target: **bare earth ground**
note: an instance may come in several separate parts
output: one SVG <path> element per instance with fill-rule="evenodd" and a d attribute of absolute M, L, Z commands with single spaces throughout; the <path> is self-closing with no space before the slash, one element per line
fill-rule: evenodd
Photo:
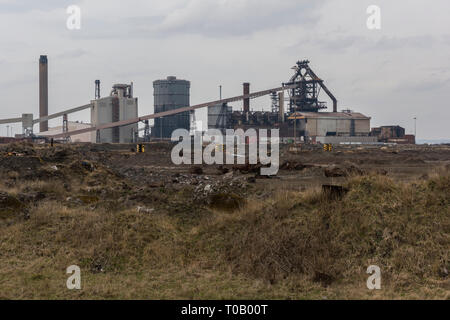
<path fill-rule="evenodd" d="M 259 169 L 251 166 L 174 166 L 170 160 L 171 144 L 155 143 L 146 146 L 146 154 L 136 154 L 130 145 L 76 145 L 51 147 L 26 144 L 0 146 L 0 298 L 5 299 L 376 299 L 448 299 L 450 295 L 449 271 L 450 227 L 450 146 L 338 147 L 332 152 L 325 152 L 318 147 L 297 151 L 286 145 L 281 151 L 281 169 L 278 176 L 270 179 L 258 176 Z M 71 291 L 66 288 L 66 267 L 77 264 L 81 268 L 82 290 Z M 368 265 L 378 265 L 382 272 L 382 290 L 370 291 L 366 286 Z M 325 183 L 344 187 L 341 194 L 331 195 L 321 190 Z"/>

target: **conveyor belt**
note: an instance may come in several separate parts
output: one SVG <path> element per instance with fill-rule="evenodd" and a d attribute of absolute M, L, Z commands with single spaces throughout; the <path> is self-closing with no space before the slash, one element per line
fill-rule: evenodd
<path fill-rule="evenodd" d="M 22 118 L 11 118 L 9 119 L 0 119 L 0 124 L 4 124 L 17 123 L 22 122 Z"/>
<path fill-rule="evenodd" d="M 69 114 L 81 111 L 87 109 L 91 108 L 94 106 L 92 104 L 89 104 L 70 109 L 50 115 L 37 119 L 33 119 L 33 124 L 35 124 L 53 119 L 58 118 L 66 114 Z M 22 117 L 18 118 L 4 119 L 0 119 L 0 124 L 18 123 L 23 121 Z"/>
<path fill-rule="evenodd" d="M 82 106 L 70 109 L 60 112 L 37 119 L 33 120 L 33 124 L 34 124 L 50 120 L 56 118 L 58 118 L 66 114 L 69 114 L 85 110 L 86 109 L 92 108 L 93 106 L 92 104 L 88 104 Z"/>
<path fill-rule="evenodd" d="M 292 89 L 297 87 L 299 84 L 293 84 L 280 87 L 262 91 L 251 93 L 247 95 L 243 95 L 234 97 L 200 104 L 188 107 L 181 108 L 144 116 L 127 120 L 112 123 L 104 124 L 94 127 L 77 130 L 54 135 L 46 137 L 53 138 L 65 138 L 71 136 L 85 133 L 100 130 L 129 125 L 143 121 L 153 119 L 169 116 L 185 112 L 216 105 L 221 104 L 234 102 L 239 101 L 250 98 L 255 98 L 271 94 L 273 92 L 278 92 Z M 65 113 L 62 111 L 61 115 Z"/>

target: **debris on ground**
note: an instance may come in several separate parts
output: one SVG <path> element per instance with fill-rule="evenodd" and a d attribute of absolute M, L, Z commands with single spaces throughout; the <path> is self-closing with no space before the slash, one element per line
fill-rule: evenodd
<path fill-rule="evenodd" d="M 279 169 L 282 170 L 302 170 L 311 166 L 306 165 L 302 163 L 294 161 L 285 161 L 280 167 Z"/>
<path fill-rule="evenodd" d="M 149 214 L 154 212 L 156 210 L 152 208 L 143 207 L 139 206 L 137 208 L 137 212 L 140 213 Z"/>

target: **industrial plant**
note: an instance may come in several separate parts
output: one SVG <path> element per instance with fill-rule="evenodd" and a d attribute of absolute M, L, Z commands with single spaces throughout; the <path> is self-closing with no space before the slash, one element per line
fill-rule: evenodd
<path fill-rule="evenodd" d="M 445 281 L 447 276 L 445 228 L 448 224 L 450 173 L 450 146 L 415 145 L 415 136 L 406 134 L 405 129 L 393 124 L 372 128 L 371 117 L 354 106 L 341 107 L 336 90 L 316 73 L 309 60 L 298 61 L 279 87 L 254 92 L 250 82 L 238 83 L 243 90 L 236 96 L 195 104 L 190 103 L 193 80 L 174 75 L 153 79 L 154 112 L 145 116 L 134 83 L 119 82 L 102 90 L 100 79 L 92 81 L 93 98 L 84 105 L 50 114 L 48 102 L 48 57 L 39 58 L 39 118 L 34 118 L 32 112 L 0 121 L 5 124 L 22 123 L 23 132 L 15 137 L 0 138 L 0 221 L 4 235 L 4 274 L 9 275 L 9 297 L 23 294 L 22 283 L 27 283 L 30 297 L 68 297 L 64 282 L 58 283 L 67 266 L 77 264 L 88 276 L 86 281 L 92 290 L 79 291 L 88 298 L 111 298 L 126 292 L 126 297 L 193 298 L 199 288 L 206 288 L 208 297 L 227 297 L 232 290 L 237 298 L 248 298 L 248 290 L 255 290 L 255 298 L 263 292 L 270 297 L 303 298 L 308 290 L 343 297 L 366 284 L 366 264 L 390 265 L 401 276 L 399 287 L 404 289 L 404 279 L 421 287 L 416 277 L 425 274 L 434 284 Z M 104 284 L 118 277 L 125 283 L 118 291 Z M 88 124 L 78 121 L 74 114 L 83 110 L 90 112 Z M 444 291 L 427 289 L 423 295 L 449 298 Z M 36 265 L 44 267 L 51 275 L 39 277 L 34 274 Z M 196 120 L 196 110 L 203 110 L 207 117 L 207 124 Z M 26 272 L 16 273 L 17 260 L 26 266 Z M 412 248 L 420 254 L 408 261 Z M 418 245 L 417 234 L 426 236 Z M 359 296 L 372 298 L 364 290 Z M 416 258 L 427 263 L 415 263 Z"/>
<path fill-rule="evenodd" d="M 138 99 L 133 97 L 133 85 L 121 84 L 114 85 L 110 94 L 108 97 L 101 98 L 98 96 L 97 100 L 92 101 L 91 116 L 92 126 L 96 127 L 103 124 L 113 123 L 138 117 Z M 113 128 L 95 131 L 91 133 L 91 142 L 96 143 L 130 143 L 135 141 L 138 133 L 138 124 L 136 123 L 125 126 L 118 126 Z"/>
<path fill-rule="evenodd" d="M 338 111 L 338 99 L 312 69 L 308 60 L 298 61 L 294 67 L 294 73 L 289 80 L 279 87 L 258 92 L 251 92 L 251 83 L 244 83 L 242 95 L 190 106 L 190 94 L 191 82 L 172 76 L 154 82 L 154 114 L 139 117 L 138 98 L 133 95 L 133 84 L 115 84 L 107 97 L 101 97 L 100 80 L 95 80 L 95 98 L 89 104 L 48 115 L 48 56 L 39 56 L 39 119 L 33 119 L 33 113 L 24 114 L 20 117 L 0 120 L 0 124 L 22 123 L 22 134 L 14 137 L 18 139 L 51 139 L 68 142 L 113 143 L 131 143 L 170 139 L 175 129 L 185 129 L 194 132 L 198 130 L 217 129 L 225 132 L 226 129 L 279 129 L 281 141 L 308 144 L 366 144 L 391 143 L 405 144 L 415 143 L 415 137 L 406 135 L 404 129 L 397 126 L 370 129 L 371 117 L 349 109 Z M 91 116 L 90 124 L 68 121 L 68 115 L 90 108 Z M 255 111 L 251 106 L 252 99 L 263 96 L 270 97 L 270 111 Z M 208 108 L 208 125 L 198 129 L 195 125 L 195 109 Z M 48 128 L 48 119 L 62 118 L 62 125 L 55 128 Z M 322 91 L 332 102 L 332 111 L 327 111 L 328 106 L 321 96 Z M 230 104 L 243 100 L 243 108 L 238 110 Z M 35 124 L 39 124 L 39 134 L 34 131 Z M 145 124 L 143 128 L 139 128 L 139 123 Z M 152 127 L 149 120 L 155 120 Z M 385 128 L 397 128 L 391 130 Z"/>
<path fill-rule="evenodd" d="M 128 314 L 135 312 L 113 301 L 140 300 L 150 318 L 160 313 L 167 319 L 288 319 L 300 316 L 309 299 L 335 305 L 334 300 L 450 300 L 450 133 L 447 123 L 450 113 L 446 105 L 450 84 L 450 39 L 448 35 L 450 1 L 380 1 L 379 5 L 358 1 L 257 1 L 253 0 L 163 1 L 0 1 L 0 12 L 5 31 L 1 36 L 2 100 L 0 132 L 0 300 L 111 301 L 99 311 L 119 309 Z M 315 316 L 324 313 L 312 303 Z"/>

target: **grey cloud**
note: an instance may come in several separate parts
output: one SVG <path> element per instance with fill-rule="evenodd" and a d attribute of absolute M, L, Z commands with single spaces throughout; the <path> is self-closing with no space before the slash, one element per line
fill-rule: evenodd
<path fill-rule="evenodd" d="M 372 49 L 385 50 L 393 50 L 401 48 L 416 48 L 429 49 L 432 45 L 436 43 L 437 39 L 430 35 L 417 35 L 419 36 L 401 37 L 384 37 L 374 43 L 368 43 L 368 48 Z"/>
<path fill-rule="evenodd" d="M 88 54 L 88 51 L 87 51 L 83 49 L 76 49 L 74 50 L 66 51 L 62 53 L 57 55 L 56 58 L 65 59 L 69 59 L 78 58 Z"/>
<path fill-rule="evenodd" d="M 122 39 L 138 39 L 150 37 L 155 37 L 154 28 L 163 21 L 164 17 L 142 16 L 124 18 L 116 20 L 103 20 L 98 18 L 94 19 L 83 19 L 81 30 L 70 32 L 69 36 L 74 39 Z"/>
<path fill-rule="evenodd" d="M 321 36 L 313 37 L 309 37 L 301 41 L 298 45 L 303 45 L 307 44 L 309 45 L 316 46 L 323 50 L 335 52 L 341 52 L 353 47 L 357 47 L 358 45 L 367 42 L 364 38 L 360 36 L 336 35 L 323 35 Z"/>
<path fill-rule="evenodd" d="M 117 78 L 130 78 L 132 79 L 140 77 L 148 77 L 148 75 L 153 73 L 157 72 L 157 69 L 151 68 L 136 68 L 135 70 L 127 71 L 115 72 L 114 75 Z"/>
<path fill-rule="evenodd" d="M 194 1 L 187 1 L 178 9 L 165 15 L 153 16 L 138 16 L 122 18 L 114 21 L 96 18 L 84 19 L 82 30 L 70 35 L 77 39 L 139 38 L 157 38 L 177 35 L 192 34 L 218 38 L 227 37 L 245 36 L 265 30 L 273 30 L 280 27 L 289 25 L 312 26 L 320 20 L 319 9 L 326 0 L 308 1 L 285 0 L 278 2 L 273 1 L 253 0 L 229 1 L 221 4 L 215 1 Z"/>
<path fill-rule="evenodd" d="M 450 45 L 450 35 L 444 35 L 442 38 L 443 42 L 448 45 Z"/>
<path fill-rule="evenodd" d="M 408 93 L 428 92 L 431 91 L 439 90 L 443 88 L 450 88 L 450 78 L 445 78 L 441 79 L 437 78 L 431 78 L 427 79 L 412 80 L 408 82 L 403 82 L 399 84 L 395 89 L 401 91 Z"/>
<path fill-rule="evenodd" d="M 17 13 L 33 11 L 33 10 L 46 11 L 55 9 L 60 8 L 65 8 L 70 5 L 77 4 L 78 1 L 74 0 L 38 0 L 40 1 L 32 0 L 13 0 L 15 1 L 0 2 L 0 12 L 5 13 Z"/>
<path fill-rule="evenodd" d="M 425 35 L 409 37 L 387 37 L 385 36 L 376 40 L 373 40 L 367 37 L 354 35 L 335 35 L 325 34 L 327 35 L 309 36 L 305 37 L 299 41 L 296 45 L 287 47 L 288 51 L 305 45 L 312 45 L 324 50 L 330 50 L 334 52 L 342 52 L 348 49 L 355 48 L 362 52 L 372 51 L 392 51 L 405 48 L 418 49 L 428 49 L 439 41 L 436 37 L 429 35 Z"/>
<path fill-rule="evenodd" d="M 181 8 L 165 17 L 163 24 L 156 29 L 160 32 L 167 33 L 187 33 L 198 34 L 206 36 L 238 36 L 251 34 L 262 30 L 273 29 L 288 25 L 313 25 L 319 21 L 319 15 L 317 10 L 323 5 L 324 0 L 312 1 L 292 1 L 288 0 L 277 2 L 273 1 L 251 0 L 242 0 L 239 6 L 234 7 L 228 2 L 222 2 L 220 5 L 215 2 L 208 2 L 208 5 L 196 6 L 197 1 L 191 1 L 185 7 Z"/>
<path fill-rule="evenodd" d="M 21 87 L 25 85 L 29 85 L 37 82 L 38 81 L 38 77 L 36 76 L 22 76 L 16 79 L 8 79 L 7 81 L 3 81 L 1 84 L 1 86 L 6 88 L 17 87 Z"/>

